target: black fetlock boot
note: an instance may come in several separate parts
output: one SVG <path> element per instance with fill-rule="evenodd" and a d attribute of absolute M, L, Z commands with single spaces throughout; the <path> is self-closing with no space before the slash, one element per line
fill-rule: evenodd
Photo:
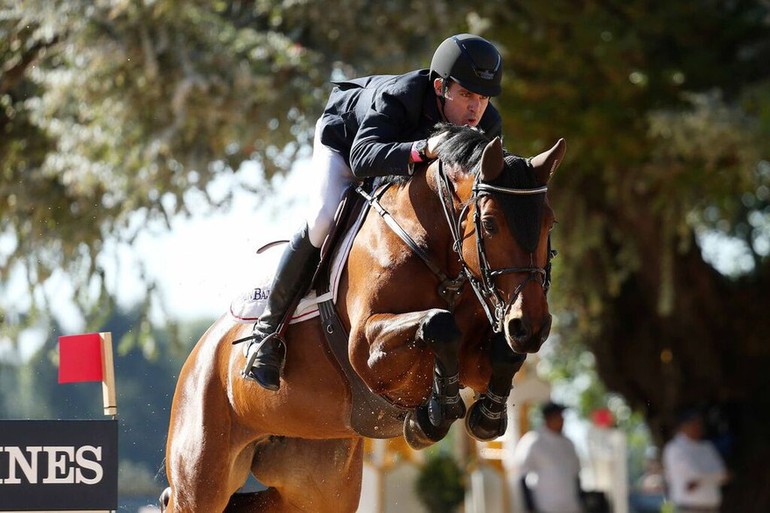
<path fill-rule="evenodd" d="M 320 249 L 314 247 L 310 241 L 307 226 L 295 235 L 285 250 L 278 266 L 268 298 L 266 308 L 254 326 L 253 336 L 246 351 L 246 365 L 241 373 L 247 379 L 253 380 L 266 389 L 276 391 L 280 386 L 280 374 L 285 363 L 286 346 L 279 330 L 289 312 L 288 311 L 307 290 L 320 260 Z"/>

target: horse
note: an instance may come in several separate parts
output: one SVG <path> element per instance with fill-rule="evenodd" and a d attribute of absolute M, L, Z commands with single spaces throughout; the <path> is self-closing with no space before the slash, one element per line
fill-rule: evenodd
<path fill-rule="evenodd" d="M 360 192 L 371 206 L 354 239 L 338 288 L 336 308 L 348 335 L 349 365 L 370 391 L 402 410 L 400 433 L 383 429 L 381 439 L 402 434 L 413 448 L 424 448 L 442 439 L 454 421 L 463 418 L 470 434 L 480 440 L 491 440 L 505 432 L 505 404 L 514 376 L 527 354 L 537 352 L 548 336 L 552 322 L 546 295 L 550 284 L 550 231 L 556 221 L 547 196 L 548 182 L 564 156 L 566 145 L 562 138 L 552 148 L 529 159 L 505 153 L 499 138 L 492 139 L 472 128 L 445 126 L 437 160 L 416 169 L 410 178 L 388 180 L 372 193 Z M 166 450 L 166 473 L 169 483 L 160 500 L 164 512 L 354 512 L 359 504 L 363 463 L 363 436 L 350 424 L 354 387 L 324 341 L 324 326 L 317 318 L 290 325 L 285 333 L 287 356 L 280 389 L 274 393 L 240 377 L 244 352 L 232 342 L 248 337 L 250 325 L 236 323 L 225 313 L 202 335 L 181 369 L 172 403 Z M 268 488 L 262 492 L 238 493 L 250 473 Z M 467 409 L 458 392 L 464 386 L 476 392 L 476 401 Z"/>

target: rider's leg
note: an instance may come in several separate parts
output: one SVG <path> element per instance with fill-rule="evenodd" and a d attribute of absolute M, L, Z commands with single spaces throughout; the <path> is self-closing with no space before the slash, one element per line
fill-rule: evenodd
<path fill-rule="evenodd" d="M 320 130 L 317 124 L 310 172 L 317 173 L 320 180 L 319 194 L 311 199 L 305 228 L 296 234 L 282 256 L 268 299 L 265 311 L 255 325 L 254 330 L 255 337 L 247 349 L 247 365 L 243 372 L 245 378 L 254 380 L 266 389 L 278 390 L 280 383 L 280 373 L 284 365 L 286 348 L 280 337 L 270 336 L 276 334 L 280 324 L 300 295 L 306 292 L 318 264 L 321 247 L 331 228 L 338 205 L 345 191 L 355 179 L 343 156 L 320 143 Z"/>
<path fill-rule="evenodd" d="M 281 259 L 268 298 L 266 308 L 254 326 L 255 339 L 251 342 L 247 352 L 247 361 L 251 361 L 251 367 L 244 369 L 244 377 L 255 381 L 265 388 L 271 390 L 278 390 L 280 383 L 279 376 L 285 360 L 285 348 L 281 339 L 277 333 L 280 324 L 297 298 L 306 292 L 320 259 L 320 250 L 310 242 L 307 226 L 292 238 Z"/>

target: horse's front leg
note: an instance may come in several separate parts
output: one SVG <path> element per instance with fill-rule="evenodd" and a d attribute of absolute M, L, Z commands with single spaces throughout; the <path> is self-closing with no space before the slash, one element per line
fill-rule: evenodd
<path fill-rule="evenodd" d="M 435 353 L 433 384 L 432 391 L 427 403 L 418 408 L 426 411 L 432 427 L 448 430 L 454 420 L 464 417 L 466 412 L 464 404 L 460 397 L 459 372 L 459 354 L 461 334 L 451 313 L 441 310 L 436 314 L 425 318 L 418 329 L 415 338 L 424 342 Z M 443 431 L 442 438 L 447 433 Z"/>
<path fill-rule="evenodd" d="M 440 440 L 445 436 L 453 422 L 465 415 L 465 406 L 459 395 L 459 352 L 461 335 L 451 312 L 439 309 L 431 310 L 396 315 L 390 314 L 379 314 L 371 316 L 366 323 L 365 333 L 369 346 L 368 368 L 373 369 L 377 364 L 390 369 L 390 375 L 400 375 L 402 386 L 411 387 L 412 391 L 424 396 L 425 388 L 420 386 L 420 381 L 424 382 L 425 370 L 422 366 L 426 348 L 433 352 L 431 389 L 428 399 L 416 408 L 405 420 L 404 434 L 407 441 L 413 448 L 423 448 Z M 408 390 L 402 390 L 399 395 L 408 394 Z M 401 370 L 394 373 L 393 369 Z"/>
<path fill-rule="evenodd" d="M 526 358 L 526 354 L 514 353 L 507 343 L 503 335 L 499 334 L 493 337 L 490 355 L 490 361 L 492 368 L 492 372 L 486 392 L 479 397 L 470 408 L 465 423 L 467 432 L 474 438 L 481 441 L 488 441 L 503 435 L 507 427 L 507 417 L 506 404 L 512 388 L 513 377 L 523 364 Z"/>

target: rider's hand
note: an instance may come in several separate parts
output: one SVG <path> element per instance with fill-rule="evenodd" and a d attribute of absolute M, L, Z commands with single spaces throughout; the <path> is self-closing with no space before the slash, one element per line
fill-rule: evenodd
<path fill-rule="evenodd" d="M 438 148 L 443 142 L 446 139 L 447 135 L 444 131 L 444 133 L 430 137 L 427 142 L 427 146 L 425 150 L 425 156 L 432 160 L 437 158 L 437 152 Z"/>

